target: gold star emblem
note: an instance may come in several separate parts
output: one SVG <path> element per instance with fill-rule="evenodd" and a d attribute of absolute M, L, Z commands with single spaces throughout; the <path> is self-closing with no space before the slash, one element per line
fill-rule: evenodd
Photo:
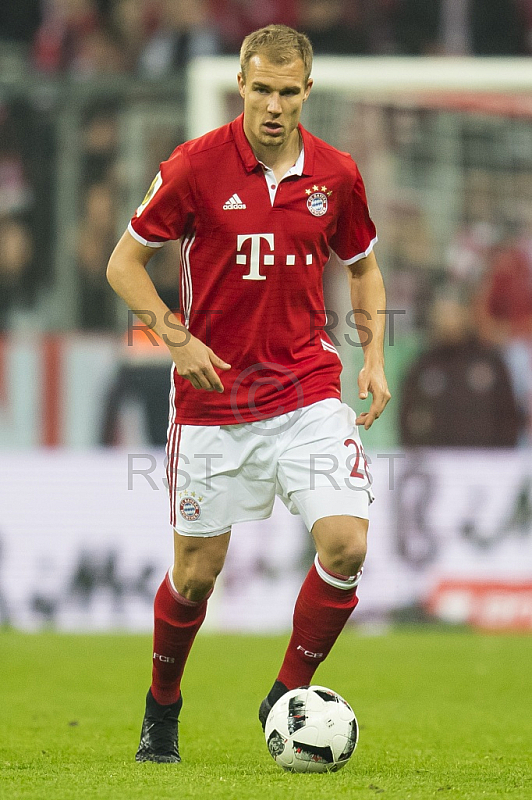
<path fill-rule="evenodd" d="M 312 190 L 310 189 L 306 189 L 305 192 L 308 195 L 310 195 Z"/>
<path fill-rule="evenodd" d="M 327 188 L 326 186 L 322 186 L 321 189 L 322 192 L 327 192 Z"/>
<path fill-rule="evenodd" d="M 196 496 L 195 493 L 196 492 L 192 492 L 190 493 L 192 497 L 195 497 Z"/>
<path fill-rule="evenodd" d="M 198 498 L 198 502 L 202 502 L 204 498 L 202 497 L 204 496 L 199 496 Z"/>
<path fill-rule="evenodd" d="M 316 192 L 318 191 L 319 187 L 316 185 L 315 184 L 312 188 L 313 191 Z"/>

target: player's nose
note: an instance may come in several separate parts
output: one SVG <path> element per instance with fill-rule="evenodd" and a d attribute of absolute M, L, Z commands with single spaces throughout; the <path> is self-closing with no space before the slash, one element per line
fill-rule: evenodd
<path fill-rule="evenodd" d="M 278 114 L 282 111 L 280 100 L 280 96 L 276 93 L 271 93 L 268 104 L 268 112 Z"/>

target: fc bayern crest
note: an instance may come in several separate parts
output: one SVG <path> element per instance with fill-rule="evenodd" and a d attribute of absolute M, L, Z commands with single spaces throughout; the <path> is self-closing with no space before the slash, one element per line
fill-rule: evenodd
<path fill-rule="evenodd" d="M 201 509 L 199 504 L 192 496 L 185 496 L 180 500 L 179 509 L 180 513 L 185 520 L 190 521 L 195 521 L 201 516 Z"/>
<path fill-rule="evenodd" d="M 328 206 L 328 199 L 325 193 L 317 191 L 319 192 L 311 193 L 307 200 L 307 207 L 311 214 L 318 217 L 323 216 L 327 212 Z"/>

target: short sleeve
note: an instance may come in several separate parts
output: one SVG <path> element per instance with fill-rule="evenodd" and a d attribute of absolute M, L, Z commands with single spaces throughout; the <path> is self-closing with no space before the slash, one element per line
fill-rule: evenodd
<path fill-rule="evenodd" d="M 339 217 L 337 229 L 330 242 L 330 246 L 343 264 L 348 265 L 352 264 L 368 255 L 377 241 L 376 229 L 369 212 L 364 184 L 356 165 L 352 164 L 355 171 L 353 183 L 346 199 L 342 204 L 342 209 Z"/>
<path fill-rule="evenodd" d="M 163 162 L 146 195 L 133 216 L 128 227 L 130 234 L 138 241 L 145 245 L 153 247 L 161 247 L 165 241 L 179 239 L 192 224 L 194 213 L 191 185 L 191 175 L 188 157 L 181 147 L 178 147 L 167 161 Z"/>

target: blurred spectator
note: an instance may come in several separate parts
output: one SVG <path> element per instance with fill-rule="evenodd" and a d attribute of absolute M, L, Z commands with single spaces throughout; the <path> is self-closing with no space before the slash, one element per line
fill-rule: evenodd
<path fill-rule="evenodd" d="M 462 205 L 460 215 L 461 224 L 451 241 L 446 257 L 448 273 L 451 281 L 469 296 L 475 292 L 487 269 L 494 245 L 501 237 L 500 218 L 497 208 L 497 203 L 501 196 L 501 175 L 485 168 L 476 167 L 467 170 L 464 176 Z"/>
<path fill-rule="evenodd" d="M 26 176 L 21 154 L 14 150 L 7 149 L 3 152 L 0 151 L 0 215 L 26 210 L 31 204 L 33 199 L 33 192 Z"/>
<path fill-rule="evenodd" d="M 485 272 L 494 245 L 498 239 L 498 230 L 496 226 L 486 221 L 479 221 L 464 226 L 458 231 L 451 244 L 447 255 L 448 261 L 449 276 L 452 281 L 466 290 L 477 286 Z"/>
<path fill-rule="evenodd" d="M 9 106 L 0 104 L 0 216 L 29 210 L 34 200 L 34 193 L 28 177 L 23 156 L 23 143 L 24 137 L 22 131 L 25 109 L 21 107 Z"/>
<path fill-rule="evenodd" d="M 110 104 L 104 103 L 90 108 L 84 121 L 83 127 L 84 131 L 83 144 L 83 172 L 86 180 L 93 182 L 105 180 L 115 166 L 118 155 L 118 115 L 119 107 L 117 102 Z"/>
<path fill-rule="evenodd" d="M 246 35 L 259 28 L 271 24 L 284 24 L 298 29 L 300 22 L 300 0 L 294 0 L 290 3 L 283 0 L 210 0 L 210 6 L 212 19 L 220 34 L 224 53 L 239 53 L 242 40 Z"/>
<path fill-rule="evenodd" d="M 416 331 L 427 327 L 426 315 L 438 267 L 436 259 L 438 250 L 428 218 L 426 209 L 415 194 L 409 196 L 406 190 L 389 207 L 389 227 L 386 240 L 390 250 L 390 265 L 393 276 L 388 288 L 389 307 L 404 310 L 405 315 L 395 319 L 398 326 L 412 326 Z"/>
<path fill-rule="evenodd" d="M 510 338 L 532 339 L 532 238 L 519 234 L 501 242 L 493 248 L 489 272 L 485 277 L 479 298 L 479 306 L 482 337 L 494 342 L 503 342 Z"/>
<path fill-rule="evenodd" d="M 528 442 L 532 442 L 532 237 L 522 232 L 499 243 L 493 250 L 490 267 L 477 296 L 477 308 L 480 332 L 485 341 L 499 345 L 503 353 L 512 377 L 519 406 L 527 422 Z"/>
<path fill-rule="evenodd" d="M 370 42 L 370 51 L 374 54 L 383 54 L 388 55 L 395 54 L 397 47 L 394 26 L 394 17 L 396 5 L 399 0 L 359 0 L 363 7 L 366 20 L 366 25 Z"/>
<path fill-rule="evenodd" d="M 393 16 L 399 53 L 410 55 L 432 55 L 436 54 L 459 55 L 472 53 L 479 55 L 516 55 L 525 52 L 523 20 L 518 7 L 519 0 L 398 0 Z"/>
<path fill-rule="evenodd" d="M 527 53 L 532 53 L 532 0 L 518 0 L 518 4 L 521 12 L 521 16 L 524 26 L 524 31 L 525 45 Z"/>
<path fill-rule="evenodd" d="M 114 246 L 116 237 L 115 202 L 113 187 L 109 181 L 101 181 L 90 186 L 84 199 L 84 208 L 79 229 L 77 251 L 80 281 L 79 300 L 79 323 L 81 328 L 90 330 L 113 329 L 115 321 L 115 305 L 113 296 L 109 290 L 105 276 L 106 264 Z"/>
<path fill-rule="evenodd" d="M 316 54 L 345 55 L 351 54 L 355 55 L 366 54 L 370 52 L 370 41 L 361 3 L 342 0 L 302 0 L 300 28 L 309 36 Z"/>
<path fill-rule="evenodd" d="M 168 349 L 161 339 L 150 331 L 146 331 L 144 325 L 135 317 L 121 345 L 119 369 L 106 401 L 100 440 L 102 445 L 138 445 L 165 446 L 168 422 L 171 359 Z"/>
<path fill-rule="evenodd" d="M 441 298 L 434 303 L 432 311 L 432 328 L 433 342 L 411 367 L 402 385 L 400 404 L 400 436 L 402 444 L 408 446 L 475 447 L 511 447 L 516 445 L 522 421 L 519 415 L 509 375 L 503 360 L 494 346 L 482 342 L 473 332 L 469 308 L 453 299 Z"/>
<path fill-rule="evenodd" d="M 45 7 L 44 18 L 35 38 L 34 47 L 34 63 L 39 70 L 50 73 L 69 72 L 84 76 L 121 72 L 126 69 L 127 60 L 111 27 L 105 24 L 105 20 L 100 13 L 96 0 L 49 0 Z"/>
<path fill-rule="evenodd" d="M 0 233 L 2 245 L 0 257 L 0 296 L 2 300 L 3 321 L 2 328 L 5 328 L 9 310 L 23 310 L 33 305 L 38 284 L 45 278 L 49 267 L 49 237 L 50 215 L 49 205 L 40 201 L 39 189 L 45 184 L 48 198 L 50 193 L 49 182 L 49 164 L 43 167 L 42 159 L 49 159 L 46 137 L 42 127 L 36 121 L 37 114 L 24 102 L 13 101 L 5 105 L 0 105 Z M 38 134 L 42 134 L 42 149 L 35 148 L 34 143 Z M 39 251 L 39 259 L 33 257 Z"/>
<path fill-rule="evenodd" d="M 139 58 L 139 71 L 151 77 L 158 77 L 174 73 L 184 67 L 191 58 L 218 54 L 221 48 L 220 37 L 210 17 L 206 0 L 196 0 L 192 3 L 187 0 L 161 0 L 159 24 L 145 45 Z"/>
<path fill-rule="evenodd" d="M 398 0 L 393 15 L 395 34 L 399 53 L 409 55 L 428 55 L 437 53 L 440 49 L 439 40 L 440 5 L 442 0 Z"/>
<path fill-rule="evenodd" d="M 148 37 L 157 25 L 158 15 L 157 0 L 115 0 L 110 0 L 107 12 L 107 17 L 111 26 L 116 32 L 128 71 L 136 71 L 139 59 Z"/>
<path fill-rule="evenodd" d="M 80 40 L 76 57 L 71 64 L 71 71 L 82 77 L 88 77 L 126 72 L 127 66 L 126 54 L 120 48 L 119 42 L 112 29 L 98 27 L 86 33 Z"/>
<path fill-rule="evenodd" d="M 29 303 L 32 297 L 32 291 L 31 270 L 34 251 L 31 234 L 27 226 L 21 221 L 13 217 L 9 217 L 0 221 L 0 240 L 2 244 L 0 251 L 0 295 L 2 306 L 2 313 L 0 317 L 0 331 L 7 330 L 9 323 L 9 311 L 24 309 Z"/>
<path fill-rule="evenodd" d="M 471 4 L 469 23 L 471 28 L 472 50 L 475 55 L 486 56 L 500 56 L 525 54 L 526 48 L 523 18 L 519 9 L 519 0 L 470 0 Z"/>
<path fill-rule="evenodd" d="M 33 37 L 41 22 L 41 0 L 7 0 L 0 4 L 0 43 L 5 42 L 15 42 L 27 44 L 31 43 Z"/>
<path fill-rule="evenodd" d="M 99 17 L 97 7 L 93 0 L 50 0 L 45 6 L 44 18 L 35 38 L 34 49 L 34 56 L 35 64 L 40 71 L 53 73 L 64 71 L 71 68 L 79 54 L 83 40 L 86 36 L 96 30 L 99 25 Z"/>

